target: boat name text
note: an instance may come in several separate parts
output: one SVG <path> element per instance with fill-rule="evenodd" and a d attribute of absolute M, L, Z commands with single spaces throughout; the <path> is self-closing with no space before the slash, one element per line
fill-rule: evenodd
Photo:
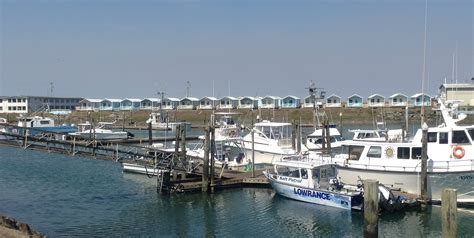
<path fill-rule="evenodd" d="M 326 200 L 330 200 L 330 195 L 329 193 L 319 192 L 309 190 L 301 189 L 294 188 L 294 194 L 300 195 L 303 196 L 317 198 Z"/>
<path fill-rule="evenodd" d="M 301 183 L 302 181 L 302 179 L 287 177 L 283 176 L 279 176 L 279 178 L 278 179 L 283 181 L 294 182 Z"/>
<path fill-rule="evenodd" d="M 465 176 L 460 176 L 461 180 L 472 180 L 473 178 L 473 176 L 467 175 Z"/>

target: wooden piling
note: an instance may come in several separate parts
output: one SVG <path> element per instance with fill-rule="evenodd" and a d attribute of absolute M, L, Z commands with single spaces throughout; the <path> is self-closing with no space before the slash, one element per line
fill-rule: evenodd
<path fill-rule="evenodd" d="M 368 237 L 370 238 L 374 237 L 378 237 L 378 228 L 379 200 L 378 195 L 379 197 L 379 192 L 378 188 L 379 182 L 375 180 L 364 180 L 364 237 Z"/>
<path fill-rule="evenodd" d="M 152 125 L 151 120 L 148 124 L 148 133 L 149 143 L 148 143 L 151 147 L 153 143 L 152 129 Z"/>
<path fill-rule="evenodd" d="M 215 159 L 214 155 L 216 154 L 215 135 L 215 131 L 214 122 L 211 122 L 210 135 L 211 133 L 211 145 L 210 164 L 210 180 L 211 192 L 214 192 L 215 182 L 215 175 L 214 177 L 215 171 Z"/>
<path fill-rule="evenodd" d="M 209 173 L 209 169 L 210 141 L 210 127 L 208 126 L 206 126 L 205 131 L 204 158 L 203 164 L 202 183 L 202 190 L 203 192 L 207 192 L 208 190 L 209 179 L 208 178 Z"/>
<path fill-rule="evenodd" d="M 421 174 L 420 185 L 421 191 L 420 191 L 422 203 L 425 204 L 428 202 L 429 198 L 428 199 L 427 188 L 428 188 L 427 183 L 427 158 L 428 160 L 427 149 L 428 144 L 427 141 L 428 127 L 425 122 L 422 127 L 422 143 L 421 164 Z"/>
<path fill-rule="evenodd" d="M 296 150 L 299 154 L 302 150 L 301 145 L 302 144 L 301 141 L 302 137 L 301 139 L 301 120 L 300 122 L 296 124 Z"/>
<path fill-rule="evenodd" d="M 326 118 L 325 123 L 324 131 L 325 129 L 326 131 L 325 135 L 326 137 L 325 139 L 327 152 L 329 155 L 331 152 L 331 145 L 330 132 L 330 128 L 328 120 Z"/>
<path fill-rule="evenodd" d="M 184 159 L 186 158 L 186 125 L 183 123 L 182 123 L 180 128 L 181 146 L 181 158 Z"/>
<path fill-rule="evenodd" d="M 442 231 L 443 237 L 453 238 L 457 237 L 457 193 L 456 189 L 445 188 L 442 192 Z"/>
<path fill-rule="evenodd" d="M 292 125 L 292 132 L 291 136 L 292 140 L 291 139 L 292 143 L 292 149 L 294 150 L 298 149 L 296 147 L 296 139 L 297 135 L 296 130 L 297 132 L 296 122 L 297 121 L 293 120 Z"/>

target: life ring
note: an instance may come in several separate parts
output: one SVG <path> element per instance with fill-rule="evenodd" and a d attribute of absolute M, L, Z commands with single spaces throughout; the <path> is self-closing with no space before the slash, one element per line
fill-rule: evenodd
<path fill-rule="evenodd" d="M 453 149 L 453 156 L 458 159 L 460 159 L 464 157 L 465 153 L 465 149 L 460 145 L 456 145 Z"/>
<path fill-rule="evenodd" d="M 235 131 L 233 130 L 232 129 L 229 133 L 229 137 L 235 137 Z"/>

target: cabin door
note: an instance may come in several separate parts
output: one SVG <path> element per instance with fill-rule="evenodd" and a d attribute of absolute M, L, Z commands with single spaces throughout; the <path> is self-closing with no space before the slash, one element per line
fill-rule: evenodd
<path fill-rule="evenodd" d="M 329 180 L 327 170 L 326 168 L 321 168 L 320 173 L 320 183 L 319 181 L 320 188 L 328 188 L 329 186 Z"/>

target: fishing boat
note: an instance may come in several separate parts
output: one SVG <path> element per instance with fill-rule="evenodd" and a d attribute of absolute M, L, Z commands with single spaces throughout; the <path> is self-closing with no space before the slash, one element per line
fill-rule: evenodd
<path fill-rule="evenodd" d="M 249 167 L 249 161 L 243 149 L 243 144 L 242 129 L 239 124 L 235 121 L 234 117 L 241 114 L 240 113 L 228 112 L 217 112 L 213 114 L 214 127 L 215 129 L 215 135 L 213 151 L 208 152 L 210 153 L 214 153 L 215 165 L 217 167 L 224 167 L 230 170 L 239 171 L 246 171 Z M 197 157 L 204 160 L 205 150 L 205 138 L 203 135 L 199 137 L 199 143 L 192 149 L 186 151 L 187 155 L 193 157 Z"/>
<path fill-rule="evenodd" d="M 461 126 L 456 124 L 465 118 L 466 114 L 459 114 L 456 103 L 443 101 L 440 97 L 438 101 L 440 106 L 439 110 L 445 122 L 437 126 L 427 128 L 427 153 L 428 195 L 433 202 L 441 201 L 441 193 L 443 188 L 452 188 L 457 190 L 457 203 L 474 203 L 474 126 Z M 360 179 L 375 179 L 389 187 L 398 188 L 407 193 L 420 194 L 422 139 L 422 132 L 420 128 L 412 139 L 405 141 L 389 141 L 347 140 L 342 142 L 343 152 L 333 157 L 329 163 L 336 163 L 342 182 L 354 184 Z"/>
<path fill-rule="evenodd" d="M 293 155 L 298 152 L 292 147 L 294 146 L 292 135 L 292 124 L 284 122 L 273 122 L 264 120 L 264 121 L 255 124 L 250 133 L 249 133 L 242 138 L 244 153 L 247 155 L 252 155 L 252 130 L 254 134 L 253 147 L 255 158 L 255 166 L 260 168 L 271 166 L 272 161 L 286 155 Z M 303 152 L 308 150 L 304 144 L 300 144 L 302 152 Z"/>
<path fill-rule="evenodd" d="M 169 122 L 168 120 L 161 116 L 163 114 L 156 112 L 151 112 L 146 122 L 147 124 L 151 123 L 153 129 L 163 130 L 167 130 L 176 131 L 177 126 L 180 125 L 184 125 L 185 127 L 185 131 L 191 131 L 192 124 L 189 122 Z"/>
<path fill-rule="evenodd" d="M 13 137 L 6 135 L 12 132 L 8 129 L 8 125 L 7 119 L 3 118 L 0 118 L 0 140 L 10 140 L 14 139 Z"/>
<path fill-rule="evenodd" d="M 362 209 L 363 203 L 363 192 L 361 188 L 353 186 L 347 186 L 339 182 L 337 178 L 336 166 L 328 163 L 320 163 L 308 160 L 304 161 L 299 157 L 289 156 L 285 156 L 278 160 L 273 162 L 274 168 L 274 172 L 264 171 L 264 174 L 270 182 L 272 187 L 277 194 L 295 200 L 334 207 L 345 209 Z"/>
<path fill-rule="evenodd" d="M 18 125 L 19 129 L 18 131 L 21 135 L 23 132 L 23 128 L 28 128 L 28 135 L 32 136 L 47 133 L 51 133 L 64 134 L 76 132 L 78 128 L 73 125 L 63 124 L 56 127 L 54 119 L 47 117 L 35 116 L 30 117 L 22 117 L 18 119 Z"/>
<path fill-rule="evenodd" d="M 69 133 L 70 136 L 75 136 L 83 138 L 89 138 L 99 140 L 122 140 L 127 139 L 133 137 L 132 133 L 125 131 L 116 131 L 112 130 L 113 122 L 98 122 L 98 126 L 94 127 L 90 122 L 83 123 L 79 124 L 78 123 L 79 131 L 74 133 Z"/>
<path fill-rule="evenodd" d="M 306 143 L 306 147 L 310 150 L 314 150 L 318 151 L 323 149 L 323 145 L 327 144 L 325 137 L 326 137 L 325 132 L 326 134 L 325 129 L 324 127 L 320 127 L 316 129 L 311 133 L 312 134 L 307 135 Z M 336 125 L 329 125 L 329 135 L 330 147 L 333 149 L 342 147 L 341 146 L 341 141 L 343 141 L 343 138 L 341 134 L 337 128 Z"/>

